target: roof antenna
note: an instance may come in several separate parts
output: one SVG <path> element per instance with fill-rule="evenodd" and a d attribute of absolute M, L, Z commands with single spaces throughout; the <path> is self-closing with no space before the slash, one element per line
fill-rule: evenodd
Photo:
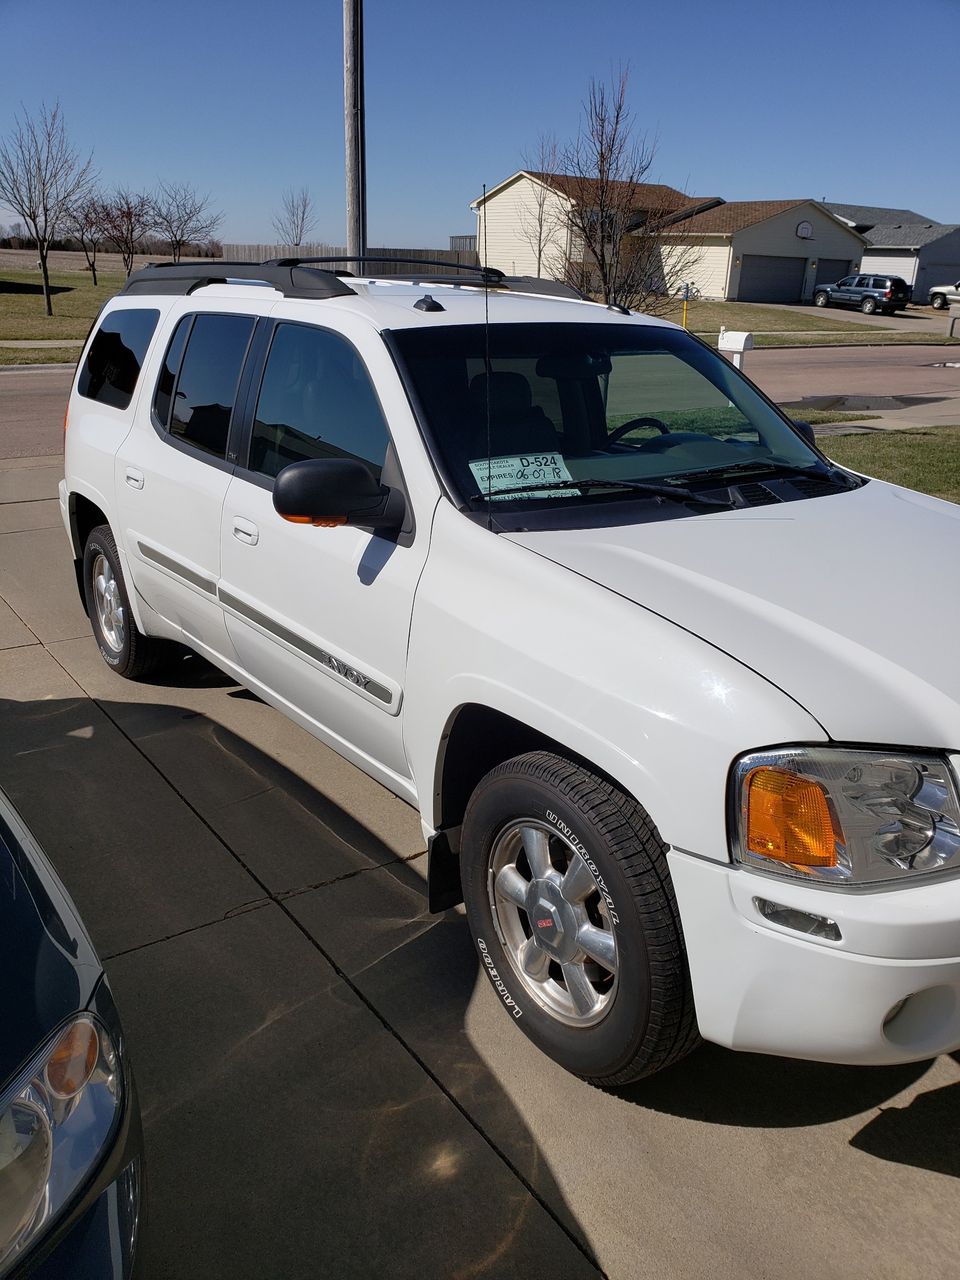
<path fill-rule="evenodd" d="M 487 462 L 487 529 L 492 532 L 493 525 L 492 516 L 492 448 L 491 425 L 491 377 L 489 307 L 489 276 L 486 270 L 483 274 L 485 356 L 485 406 Z M 488 214 L 486 207 L 486 184 L 483 183 L 483 247 L 484 267 L 488 266 L 487 224 Z"/>

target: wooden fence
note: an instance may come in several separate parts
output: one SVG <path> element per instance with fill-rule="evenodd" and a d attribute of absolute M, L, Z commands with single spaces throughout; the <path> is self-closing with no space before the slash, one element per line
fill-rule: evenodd
<path fill-rule="evenodd" d="M 321 243 L 312 243 L 298 246 L 269 244 L 223 244 L 223 257 L 224 261 L 259 262 L 274 258 L 293 257 L 323 257 L 335 259 L 330 269 L 340 268 L 358 273 L 360 265 L 347 262 L 348 251 L 343 245 L 337 246 Z M 405 258 L 420 261 L 438 261 L 451 266 L 478 266 L 478 256 L 475 251 L 444 249 L 414 249 L 377 247 L 367 249 L 367 261 L 362 270 L 373 270 L 382 275 L 403 274 L 408 268 L 389 261 L 395 258 Z"/>

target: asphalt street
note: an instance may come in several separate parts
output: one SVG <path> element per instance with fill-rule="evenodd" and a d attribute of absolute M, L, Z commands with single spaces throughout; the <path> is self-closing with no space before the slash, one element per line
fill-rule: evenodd
<path fill-rule="evenodd" d="M 161 684 L 133 684 L 117 678 L 101 662 L 80 605 L 56 502 L 67 373 L 0 373 L 0 781 L 38 835 L 82 912 L 106 966 L 127 1031 L 142 1100 L 148 1167 L 148 1220 L 142 1243 L 146 1277 L 431 1277 L 597 1276 L 627 1280 L 712 1278 L 923 1280 L 955 1274 L 959 1165 L 960 1065 L 951 1057 L 900 1068 L 855 1069 L 736 1054 L 708 1045 L 662 1076 L 613 1092 L 601 1092 L 565 1074 L 529 1046 L 481 975 L 461 913 L 429 916 L 423 896 L 423 842 L 415 813 L 279 714 L 200 661 L 189 657 Z M 942 348 L 884 353 L 905 363 L 896 385 L 907 388 L 943 374 L 922 364 Z M 763 351 L 749 374 L 788 383 L 791 352 Z M 827 360 L 829 377 L 853 377 Z"/>

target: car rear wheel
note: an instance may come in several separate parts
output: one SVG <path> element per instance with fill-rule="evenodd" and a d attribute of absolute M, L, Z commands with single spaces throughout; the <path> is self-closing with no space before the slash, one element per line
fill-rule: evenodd
<path fill-rule="evenodd" d="M 598 1086 L 619 1084 L 648 1075 L 681 1058 L 699 1042 L 680 923 L 662 842 L 650 818 L 632 798 L 589 771 L 549 752 L 535 752 L 509 760 L 486 775 L 470 798 L 462 829 L 461 871 L 467 914 L 484 971 L 519 1028 L 542 1050 L 567 1069 Z"/>
<path fill-rule="evenodd" d="M 945 309 L 947 305 L 947 300 L 945 295 L 935 294 L 931 298 L 931 306 L 935 309 Z"/>
<path fill-rule="evenodd" d="M 101 655 L 110 668 L 127 679 L 142 679 L 155 673 L 170 660 L 176 648 L 170 642 L 147 636 L 140 632 L 135 623 L 121 569 L 115 539 L 108 525 L 101 525 L 92 530 L 85 544 L 83 566 L 83 582 L 87 611 Z"/>
<path fill-rule="evenodd" d="M 827 307 L 829 304 L 829 295 L 822 291 L 818 291 L 814 297 L 814 302 L 817 307 Z"/>
<path fill-rule="evenodd" d="M 873 314 L 877 309 L 877 302 L 875 298 L 869 296 L 862 299 L 860 306 L 861 311 L 865 314 Z"/>

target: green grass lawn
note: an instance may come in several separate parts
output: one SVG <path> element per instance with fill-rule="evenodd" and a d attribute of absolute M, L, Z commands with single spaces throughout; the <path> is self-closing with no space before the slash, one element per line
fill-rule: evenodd
<path fill-rule="evenodd" d="M 863 434 L 831 437 L 817 442 L 832 459 L 855 470 L 960 504 L 960 427 L 942 426 L 908 431 Z"/>
<path fill-rule="evenodd" d="M 64 272 L 51 274 L 53 317 L 45 316 L 40 273 L 3 271 L 0 275 L 0 340 L 84 339 L 102 304 L 122 287 L 125 278 L 122 273 L 99 274 L 98 286 L 94 288 L 87 272 Z"/>
<path fill-rule="evenodd" d="M 863 326 L 851 322 L 836 312 L 825 313 L 820 309 L 799 307 L 790 309 L 705 300 L 695 300 L 688 303 L 687 327 L 693 332 L 703 334 L 717 334 L 722 325 L 729 329 L 753 332 L 814 331 L 832 332 L 863 331 Z M 673 304 L 663 317 L 677 323 L 682 321 L 682 302 Z"/>
<path fill-rule="evenodd" d="M 783 308 L 733 302 L 694 300 L 688 304 L 687 328 L 715 346 L 721 325 L 730 330 L 755 333 L 755 347 L 846 345 L 865 346 L 894 345 L 953 345 L 958 340 L 949 338 L 943 332 L 887 330 L 849 321 L 838 311 L 825 312 L 813 307 Z M 682 320 L 682 303 L 672 305 L 663 317 L 679 324 Z"/>
<path fill-rule="evenodd" d="M 41 364 L 59 364 L 76 365 L 81 349 L 78 344 L 69 347 L 41 348 L 34 347 L 20 348 L 8 348 L 0 347 L 0 366 L 34 365 Z"/>

